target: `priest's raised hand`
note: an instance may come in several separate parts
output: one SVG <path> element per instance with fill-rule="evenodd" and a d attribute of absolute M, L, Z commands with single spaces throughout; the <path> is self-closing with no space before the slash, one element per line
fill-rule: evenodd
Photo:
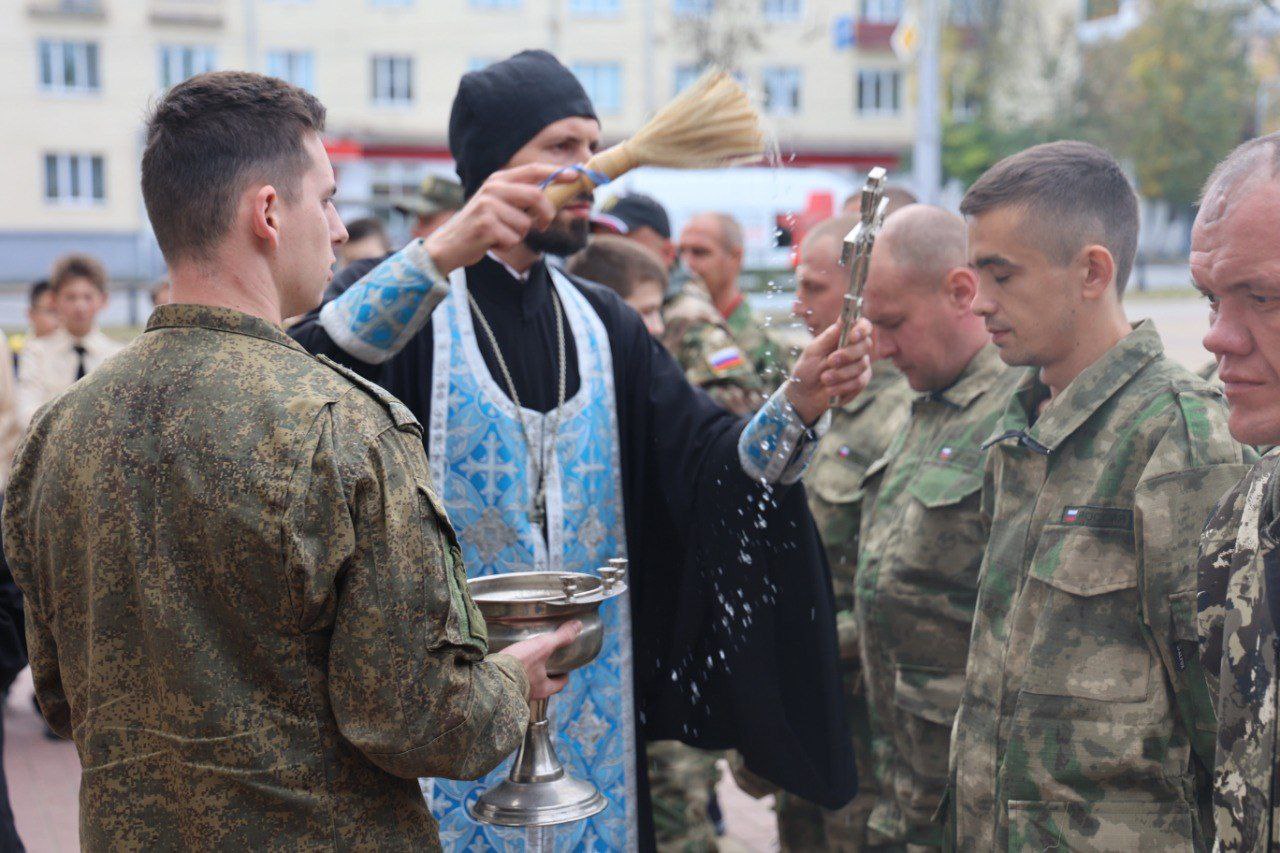
<path fill-rule="evenodd" d="M 838 348 L 840 325 L 834 324 L 811 340 L 802 352 L 786 387 L 786 396 L 804 423 L 812 426 L 835 401 L 835 405 L 844 405 L 864 390 L 871 376 L 870 365 L 871 327 L 865 318 L 858 321 L 851 330 L 845 348 Z"/>

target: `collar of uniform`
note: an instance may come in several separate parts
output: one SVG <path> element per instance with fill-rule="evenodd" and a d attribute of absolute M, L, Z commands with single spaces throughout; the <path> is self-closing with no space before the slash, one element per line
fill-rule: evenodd
<path fill-rule="evenodd" d="M 1057 398 L 1051 401 L 1037 419 L 1028 407 L 1036 405 L 1045 390 L 1037 372 L 1022 383 L 1010 403 L 1001 431 L 1019 428 L 1044 449 L 1052 453 L 1144 367 L 1163 353 L 1163 345 L 1152 321 L 1145 320 L 1132 326 L 1132 331 L 1100 358 L 1078 375 Z M 1035 419 L 1030 429 L 1025 427 Z"/>
<path fill-rule="evenodd" d="M 997 349 L 993 344 L 988 343 L 978 351 L 952 385 L 943 390 L 923 393 L 917 397 L 917 401 L 936 401 L 948 404 L 958 409 L 966 408 L 991 386 L 991 380 L 1004 368 Z"/>
<path fill-rule="evenodd" d="M 304 348 L 285 333 L 283 329 L 264 319 L 228 308 L 194 304 L 168 304 L 157 307 L 147 322 L 146 332 L 166 328 L 184 328 L 193 327 L 244 335 L 261 339 L 304 352 Z"/>
<path fill-rule="evenodd" d="M 866 388 L 850 402 L 841 408 L 844 413 L 855 414 L 873 402 L 881 390 L 897 381 L 902 380 L 902 375 L 887 359 L 872 363 L 872 376 Z"/>

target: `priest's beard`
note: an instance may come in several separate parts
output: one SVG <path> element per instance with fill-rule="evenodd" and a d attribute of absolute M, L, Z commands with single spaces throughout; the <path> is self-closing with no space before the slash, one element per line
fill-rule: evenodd
<path fill-rule="evenodd" d="M 586 247 L 589 231 L 588 219 L 581 217 L 574 217 L 563 221 L 558 218 L 546 229 L 531 231 L 526 235 L 524 242 L 528 248 L 536 252 L 562 256 L 571 255 Z"/>

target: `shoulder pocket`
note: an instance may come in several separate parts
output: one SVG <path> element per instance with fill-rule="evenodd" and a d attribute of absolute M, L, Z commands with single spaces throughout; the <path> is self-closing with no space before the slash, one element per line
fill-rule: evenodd
<path fill-rule="evenodd" d="M 899 709 L 938 725 L 951 726 L 960 703 L 964 688 L 965 676 L 964 671 L 950 671 L 900 665 L 895 670 L 894 702 Z"/>
<path fill-rule="evenodd" d="M 907 486 L 909 493 L 927 508 L 932 509 L 953 505 L 958 503 L 981 488 L 983 481 L 980 469 L 976 472 L 957 465 L 943 465 L 927 462 Z"/>
<path fill-rule="evenodd" d="M 487 652 L 487 626 L 477 606 L 467 590 L 467 579 L 461 551 L 455 531 L 440 500 L 429 487 L 419 483 L 417 487 L 423 522 L 438 531 L 453 611 L 458 620 L 460 636 L 455 639 L 461 642 L 479 642 Z"/>
<path fill-rule="evenodd" d="M 1170 637 L 1175 671 L 1171 674 L 1175 689 L 1175 696 L 1184 727 L 1190 734 L 1192 748 L 1204 768 L 1209 771 L 1214 767 L 1217 729 L 1216 713 L 1199 655 L 1199 640 L 1197 631 L 1196 590 L 1190 590 L 1169 596 L 1171 627 Z"/>

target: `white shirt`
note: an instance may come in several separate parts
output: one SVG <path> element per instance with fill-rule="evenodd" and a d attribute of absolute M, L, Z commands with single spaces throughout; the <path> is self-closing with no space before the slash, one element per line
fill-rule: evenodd
<path fill-rule="evenodd" d="M 63 328 L 45 337 L 27 339 L 19 358 L 17 389 L 19 421 L 24 431 L 38 409 L 75 383 L 80 358 L 75 348 L 78 344 L 84 348 L 85 373 L 95 369 L 106 359 L 124 347 L 96 329 L 78 340 Z"/>

